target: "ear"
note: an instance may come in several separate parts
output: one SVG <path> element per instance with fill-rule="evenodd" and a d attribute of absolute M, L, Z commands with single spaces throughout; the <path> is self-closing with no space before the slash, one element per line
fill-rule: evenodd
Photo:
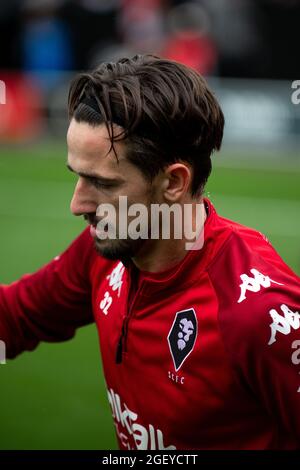
<path fill-rule="evenodd" d="M 173 203 L 179 201 L 182 196 L 186 194 L 191 183 L 192 177 L 191 170 L 187 164 L 183 163 L 174 163 L 166 168 L 164 172 L 163 191 L 164 196 L 169 202 Z"/>

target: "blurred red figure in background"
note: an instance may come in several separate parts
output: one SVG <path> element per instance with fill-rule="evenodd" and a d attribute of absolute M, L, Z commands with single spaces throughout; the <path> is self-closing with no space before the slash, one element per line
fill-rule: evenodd
<path fill-rule="evenodd" d="M 195 69 L 200 73 L 204 75 L 209 75 L 215 72 L 218 60 L 218 53 L 216 45 L 210 33 L 210 28 L 208 15 L 203 8 L 198 5 L 194 4 L 188 2 L 172 9 L 169 13 L 167 18 L 169 34 L 160 52 L 165 57 L 185 64 Z"/>

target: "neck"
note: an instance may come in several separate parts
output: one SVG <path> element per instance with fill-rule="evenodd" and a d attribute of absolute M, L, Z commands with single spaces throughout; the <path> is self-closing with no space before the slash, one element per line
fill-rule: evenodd
<path fill-rule="evenodd" d="M 203 229 L 206 218 L 206 213 L 203 201 L 192 203 L 192 214 L 191 223 L 188 225 L 196 236 L 193 241 L 184 229 L 182 238 L 178 239 L 173 238 L 171 239 L 148 240 L 148 241 L 136 257 L 131 260 L 139 270 L 150 272 L 155 272 L 164 271 L 173 267 L 183 260 L 193 244 L 203 233 Z"/>

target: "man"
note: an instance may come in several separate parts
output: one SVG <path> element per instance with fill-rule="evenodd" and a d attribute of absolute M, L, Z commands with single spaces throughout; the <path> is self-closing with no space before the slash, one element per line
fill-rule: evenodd
<path fill-rule="evenodd" d="M 211 153 L 221 147 L 224 122 L 222 111 L 206 83 L 196 72 L 180 64 L 151 56 L 138 56 L 104 64 L 94 72 L 79 75 L 72 83 L 69 96 L 68 167 L 79 176 L 71 204 L 71 212 L 86 219 L 89 226 L 64 253 L 37 272 L 0 289 L 0 337 L 6 344 L 8 357 L 13 357 L 25 350 L 33 350 L 40 341 L 59 341 L 71 338 L 78 327 L 95 321 L 98 331 L 108 395 L 121 449 L 299 449 L 300 431 L 300 316 L 299 312 L 300 296 L 299 279 L 284 263 L 268 242 L 260 233 L 218 216 L 210 201 L 203 198 L 204 187 L 211 170 Z M 152 208 L 157 207 L 175 207 L 170 224 L 169 236 L 164 236 L 166 218 L 161 212 L 154 220 Z M 186 231 L 177 237 L 182 224 L 178 208 L 190 215 L 184 222 L 196 235 L 192 244 Z M 134 203 L 138 203 L 142 216 L 135 219 Z M 129 210 L 124 224 L 124 200 Z"/>

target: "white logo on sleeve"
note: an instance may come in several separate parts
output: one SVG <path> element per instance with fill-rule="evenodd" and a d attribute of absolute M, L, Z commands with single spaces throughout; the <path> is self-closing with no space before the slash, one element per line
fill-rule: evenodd
<path fill-rule="evenodd" d="M 291 332 L 291 328 L 295 329 L 293 330 L 299 329 L 300 325 L 300 315 L 298 312 L 294 312 L 289 309 L 290 308 L 283 303 L 280 307 L 283 314 L 278 313 L 277 310 L 273 309 L 270 310 L 269 313 L 273 321 L 270 325 L 271 331 L 271 335 L 268 344 L 269 345 L 273 344 L 276 340 L 276 333 L 278 332 L 282 334 L 287 335 Z"/>
<path fill-rule="evenodd" d="M 239 275 L 242 282 L 240 285 L 241 293 L 237 303 L 243 302 L 246 298 L 246 291 L 256 292 L 255 293 L 260 291 L 261 287 L 266 288 L 270 287 L 272 283 L 279 285 L 284 285 L 280 283 L 273 280 L 268 276 L 264 275 L 254 268 L 249 271 L 254 275 L 251 277 L 246 274 Z"/>

